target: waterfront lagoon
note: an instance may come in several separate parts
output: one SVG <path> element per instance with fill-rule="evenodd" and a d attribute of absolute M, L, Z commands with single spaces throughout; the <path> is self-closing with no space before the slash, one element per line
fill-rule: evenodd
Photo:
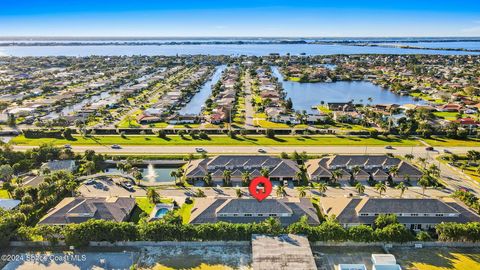
<path fill-rule="evenodd" d="M 214 86 L 222 76 L 222 72 L 226 69 L 226 64 L 221 66 L 217 67 L 214 73 L 211 77 L 200 89 L 193 97 L 188 103 L 188 104 L 179 111 L 180 114 L 199 114 L 201 111 L 203 105 L 210 95 L 212 91 L 212 86 Z"/>
<path fill-rule="evenodd" d="M 415 104 L 423 104 L 425 101 L 417 100 L 410 96 L 403 96 L 395 94 L 388 90 L 372 83 L 368 81 L 341 81 L 329 83 L 301 83 L 289 81 L 284 81 L 282 75 L 277 67 L 272 67 L 272 74 L 281 82 L 287 97 L 292 99 L 293 106 L 295 110 L 302 110 L 311 111 L 312 106 L 317 106 L 322 103 L 335 102 L 345 102 L 352 101 L 355 103 L 370 104 L 389 104 L 393 103 L 402 105 L 410 103 Z M 372 103 L 367 99 L 372 98 Z"/>

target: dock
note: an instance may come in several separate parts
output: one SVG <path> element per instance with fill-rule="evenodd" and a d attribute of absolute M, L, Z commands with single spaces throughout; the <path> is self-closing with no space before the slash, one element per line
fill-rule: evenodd
<path fill-rule="evenodd" d="M 312 251 L 307 237 L 299 235 L 288 234 L 288 235 L 271 236 L 267 235 L 252 235 L 252 265 L 254 270 L 283 270 L 292 269 L 313 270 L 317 269 Z"/>

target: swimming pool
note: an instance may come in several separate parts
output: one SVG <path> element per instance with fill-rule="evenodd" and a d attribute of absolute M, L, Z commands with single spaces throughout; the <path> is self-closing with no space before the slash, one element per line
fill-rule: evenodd
<path fill-rule="evenodd" d="M 168 213 L 169 209 L 165 208 L 159 208 L 155 214 L 154 217 L 158 219 L 162 218 L 162 217 Z"/>

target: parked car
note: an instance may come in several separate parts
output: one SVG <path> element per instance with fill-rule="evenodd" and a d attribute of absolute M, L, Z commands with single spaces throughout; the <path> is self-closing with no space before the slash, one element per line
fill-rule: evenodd
<path fill-rule="evenodd" d="M 134 191 L 133 185 L 131 183 L 127 182 L 122 182 L 122 188 L 123 186 L 126 190 L 130 191 Z"/>
<path fill-rule="evenodd" d="M 257 152 L 262 153 L 266 153 L 268 152 L 264 149 L 261 148 L 257 150 L 259 151 Z"/>
<path fill-rule="evenodd" d="M 110 147 L 113 149 L 121 149 L 121 146 L 117 144 L 115 144 Z"/>
<path fill-rule="evenodd" d="M 388 145 L 384 147 L 386 148 L 384 149 L 389 149 L 389 150 L 394 148 L 390 145 Z"/>
<path fill-rule="evenodd" d="M 86 181 L 85 184 L 88 185 L 92 185 L 97 183 L 94 179 L 90 179 Z"/>
<path fill-rule="evenodd" d="M 425 150 L 428 151 L 434 151 L 434 148 L 430 146 L 428 147 L 426 147 Z"/>

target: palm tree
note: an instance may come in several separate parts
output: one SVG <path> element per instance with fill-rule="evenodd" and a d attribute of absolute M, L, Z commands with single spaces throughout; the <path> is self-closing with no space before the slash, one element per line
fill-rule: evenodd
<path fill-rule="evenodd" d="M 360 183 L 357 183 L 355 187 L 355 188 L 359 194 L 363 194 L 365 190 L 365 186 Z"/>
<path fill-rule="evenodd" d="M 439 167 L 434 164 L 431 164 L 428 169 L 430 175 L 432 175 L 434 177 L 439 177 L 440 175 L 440 171 Z"/>
<path fill-rule="evenodd" d="M 390 170 L 388 170 L 392 178 L 396 177 L 398 174 L 399 169 L 398 166 L 393 166 L 388 169 Z"/>
<path fill-rule="evenodd" d="M 418 182 L 418 183 L 422 188 L 422 194 L 425 195 L 425 191 L 428 186 L 430 185 L 430 180 L 429 182 L 428 176 L 424 175 L 425 176 L 422 176 Z"/>
<path fill-rule="evenodd" d="M 331 174 L 332 174 L 332 179 L 333 181 L 331 182 L 335 183 L 339 180 L 338 179 L 342 177 L 343 175 L 342 171 L 338 169 L 334 170 Z"/>
<path fill-rule="evenodd" d="M 375 186 L 375 188 L 381 197 L 382 193 L 386 192 L 386 187 L 385 183 L 381 182 L 377 183 Z"/>
<path fill-rule="evenodd" d="M 399 189 L 400 191 L 400 197 L 401 199 L 403 195 L 406 190 L 408 190 L 408 187 L 402 182 L 403 183 L 399 183 L 396 187 L 396 189 Z"/>
<path fill-rule="evenodd" d="M 224 186 L 230 186 L 231 180 L 231 173 L 233 173 L 229 170 L 225 170 L 224 172 L 223 170 L 223 174 Z"/>
<path fill-rule="evenodd" d="M 236 194 L 237 198 L 241 198 L 243 194 L 243 193 L 240 188 L 237 188 L 236 190 Z"/>
<path fill-rule="evenodd" d="M 212 186 L 213 182 L 212 176 L 210 172 L 208 172 L 204 177 L 203 179 L 205 183 L 206 186 Z"/>
<path fill-rule="evenodd" d="M 319 183 L 318 188 L 319 191 L 322 195 L 327 191 L 328 187 L 326 183 Z"/>
<path fill-rule="evenodd" d="M 277 197 L 285 197 L 287 194 L 285 189 L 283 185 L 279 185 L 276 190 L 276 193 Z"/>
<path fill-rule="evenodd" d="M 414 155 L 410 154 L 405 154 L 404 158 L 405 156 L 405 160 L 406 158 L 409 162 L 414 159 Z"/>
<path fill-rule="evenodd" d="M 270 172 L 268 168 L 267 167 L 263 167 L 260 172 L 263 177 L 269 178 Z"/>
<path fill-rule="evenodd" d="M 250 179 L 251 175 L 249 171 L 245 171 L 240 175 L 242 175 L 242 179 L 243 185 L 247 186 L 250 182 Z"/>
<path fill-rule="evenodd" d="M 177 171 L 171 171 L 170 174 L 170 176 L 174 178 L 175 179 L 175 183 L 176 185 L 177 181 L 178 176 Z"/>
<path fill-rule="evenodd" d="M 305 187 L 302 187 L 298 188 L 299 193 L 299 197 L 302 198 L 306 197 L 306 189 Z"/>
<path fill-rule="evenodd" d="M 161 200 L 159 193 L 153 188 L 151 187 L 147 189 L 147 197 L 150 203 L 155 204 L 160 202 Z"/>
<path fill-rule="evenodd" d="M 418 161 L 421 165 L 422 163 L 422 165 L 425 170 L 426 162 L 426 158 L 420 157 L 419 156 Z"/>

